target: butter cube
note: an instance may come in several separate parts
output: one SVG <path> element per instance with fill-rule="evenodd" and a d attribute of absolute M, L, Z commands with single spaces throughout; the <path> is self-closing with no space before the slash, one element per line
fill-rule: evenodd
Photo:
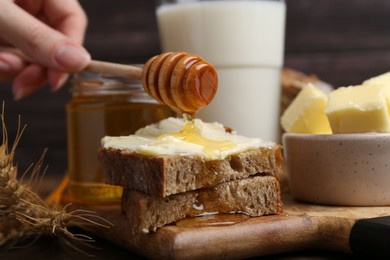
<path fill-rule="evenodd" d="M 367 85 L 344 87 L 339 88 L 329 94 L 328 99 L 328 105 L 325 111 L 328 117 L 333 133 L 355 133 L 378 132 L 389 132 L 390 130 L 389 108 L 390 92 L 390 86 L 376 85 L 365 84 Z"/>
<path fill-rule="evenodd" d="M 331 134 L 331 129 L 328 120 L 324 111 L 327 105 L 327 98 L 326 94 L 316 87 L 309 83 L 301 91 L 287 109 L 286 109 L 281 118 L 281 125 L 286 132 L 295 133 L 325 134 Z"/>
<path fill-rule="evenodd" d="M 383 74 L 382 74 L 378 76 L 374 77 L 364 81 L 363 84 L 364 85 L 390 85 L 390 72 L 388 72 Z"/>

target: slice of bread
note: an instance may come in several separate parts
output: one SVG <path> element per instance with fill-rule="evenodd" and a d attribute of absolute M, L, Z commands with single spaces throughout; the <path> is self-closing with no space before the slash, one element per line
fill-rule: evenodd
<path fill-rule="evenodd" d="M 252 217 L 273 214 L 278 214 L 282 213 L 282 206 L 279 183 L 276 177 L 270 176 L 262 176 L 256 175 L 249 178 L 221 183 L 212 188 L 208 188 L 176 194 L 163 198 L 164 197 L 151 196 L 143 192 L 127 189 L 125 189 L 122 198 L 122 208 L 132 228 L 134 233 L 147 233 L 165 225 L 175 222 L 186 217 L 192 217 L 204 214 L 217 213 L 239 213 L 246 214 Z"/>
<path fill-rule="evenodd" d="M 279 177 L 283 170 L 283 159 L 280 145 L 273 145 L 250 150 L 229 156 L 222 160 L 205 161 L 202 157 L 194 155 L 181 155 L 149 156 L 138 154 L 134 152 L 110 148 L 103 148 L 99 149 L 98 154 L 99 160 L 105 173 L 106 183 L 121 186 L 127 189 L 133 189 L 141 191 L 151 195 L 165 197 L 169 195 L 202 188 L 213 187 L 219 183 L 245 178 L 259 173 L 266 175 Z"/>

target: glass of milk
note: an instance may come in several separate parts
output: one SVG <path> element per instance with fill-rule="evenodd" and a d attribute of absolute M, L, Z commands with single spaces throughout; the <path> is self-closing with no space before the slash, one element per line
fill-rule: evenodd
<path fill-rule="evenodd" d="M 196 116 L 206 121 L 217 121 L 236 130 L 240 134 L 277 142 L 279 141 L 280 81 L 284 50 L 284 37 L 286 8 L 284 0 L 219 0 L 215 1 L 189 0 L 163 0 L 159 2 L 156 12 L 161 41 L 163 51 L 183 51 L 199 55 L 216 67 L 219 79 L 219 86 L 216 96 L 210 104 L 199 112 Z"/>

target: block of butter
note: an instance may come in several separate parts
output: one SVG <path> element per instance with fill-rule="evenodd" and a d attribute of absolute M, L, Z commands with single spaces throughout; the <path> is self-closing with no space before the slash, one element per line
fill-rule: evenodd
<path fill-rule="evenodd" d="M 329 94 L 328 99 L 328 105 L 325 112 L 328 117 L 332 130 L 333 134 L 342 133 L 356 133 L 379 132 L 390 132 L 389 104 L 390 96 L 390 86 L 371 84 L 373 85 L 367 83 L 366 85 L 343 87 L 337 89 Z"/>
<path fill-rule="evenodd" d="M 331 134 L 331 129 L 328 120 L 324 111 L 327 105 L 327 97 L 325 93 L 310 83 L 308 83 L 301 91 L 287 109 L 286 109 L 281 118 L 281 125 L 286 132 L 293 133 L 325 134 Z"/>
<path fill-rule="evenodd" d="M 363 85 L 390 85 L 390 72 L 385 73 L 378 76 L 368 79 L 363 82 Z"/>

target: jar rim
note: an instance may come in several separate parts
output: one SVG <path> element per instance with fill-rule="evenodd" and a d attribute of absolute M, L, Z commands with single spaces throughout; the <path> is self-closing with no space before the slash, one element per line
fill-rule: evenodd
<path fill-rule="evenodd" d="M 73 74 L 72 81 L 73 86 L 82 85 L 83 88 L 88 89 L 95 89 L 99 88 L 108 89 L 132 88 L 142 88 L 142 84 L 141 80 L 115 76 L 111 75 L 104 75 L 98 72 L 84 71 Z"/>

